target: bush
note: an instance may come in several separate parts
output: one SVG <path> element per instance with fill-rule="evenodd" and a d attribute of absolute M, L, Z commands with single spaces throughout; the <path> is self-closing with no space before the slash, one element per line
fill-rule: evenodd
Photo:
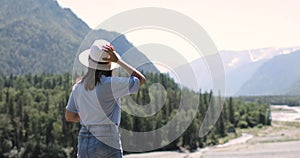
<path fill-rule="evenodd" d="M 258 123 L 257 128 L 262 128 L 263 126 L 263 124 L 259 124 Z"/>
<path fill-rule="evenodd" d="M 245 121 L 239 121 L 238 123 L 238 127 L 241 128 L 248 128 L 248 123 Z"/>

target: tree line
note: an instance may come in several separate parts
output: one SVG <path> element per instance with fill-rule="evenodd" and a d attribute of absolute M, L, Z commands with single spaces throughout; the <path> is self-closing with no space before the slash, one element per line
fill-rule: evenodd
<path fill-rule="evenodd" d="M 274 105 L 281 105 L 296 106 L 300 106 L 300 103 L 299 96 L 293 95 L 271 95 L 269 96 L 241 96 L 237 98 L 240 100 L 242 100 L 248 102 L 269 103 L 267 104 Z"/>
<path fill-rule="evenodd" d="M 23 76 L 0 76 L 0 157 L 75 157 L 77 152 L 77 135 L 80 129 L 80 124 L 69 123 L 65 121 L 64 114 L 66 105 L 72 86 L 72 76 L 68 74 L 59 75 L 51 74 L 34 75 L 28 74 Z M 197 100 L 198 106 L 196 111 L 192 111 L 188 108 L 184 109 L 182 120 L 195 115 L 191 123 L 183 134 L 171 143 L 158 150 L 175 150 L 182 147 L 192 150 L 219 143 L 219 138 L 225 137 L 231 132 L 235 132 L 235 128 L 246 128 L 271 124 L 270 111 L 268 104 L 261 102 L 247 102 L 237 99 L 227 98 L 223 105 L 223 109 L 218 120 L 210 132 L 204 137 L 199 137 L 198 132 L 202 123 L 209 105 L 212 102 L 217 101 L 218 97 L 211 92 L 196 92 L 183 88 L 182 90 L 176 82 L 166 74 L 151 74 L 146 74 L 148 80 L 146 84 L 142 86 L 138 93 L 122 99 L 122 104 L 127 105 L 130 104 L 130 99 L 134 100 L 137 104 L 144 105 L 150 102 L 152 96 L 158 101 L 162 99 L 160 91 L 154 89 L 150 97 L 149 88 L 153 83 L 161 83 L 167 92 L 165 101 L 161 109 L 154 109 L 158 107 L 154 105 L 152 111 L 159 111 L 150 117 L 140 117 L 128 114 L 128 111 L 137 110 L 126 105 L 124 110 L 122 110 L 121 128 L 133 131 L 149 131 L 160 128 L 170 121 L 177 114 L 182 95 L 189 95 L 192 97 L 190 104 L 195 104 L 191 102 Z M 164 138 L 163 137 L 159 143 L 164 144 Z"/>

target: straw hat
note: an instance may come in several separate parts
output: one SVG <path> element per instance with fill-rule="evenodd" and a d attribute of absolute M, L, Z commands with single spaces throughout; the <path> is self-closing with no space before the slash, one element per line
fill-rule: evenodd
<path fill-rule="evenodd" d="M 94 42 L 89 49 L 85 50 L 79 54 L 78 58 L 79 58 L 80 63 L 87 67 L 99 70 L 112 70 L 119 67 L 119 65 L 113 62 L 108 62 L 103 60 L 103 58 L 105 58 L 109 56 L 107 53 L 102 50 L 103 46 L 107 44 L 111 44 L 107 41 L 102 39 L 98 40 L 95 40 Z"/>

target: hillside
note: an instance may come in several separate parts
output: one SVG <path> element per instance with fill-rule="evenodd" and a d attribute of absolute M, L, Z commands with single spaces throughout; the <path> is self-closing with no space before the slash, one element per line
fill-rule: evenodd
<path fill-rule="evenodd" d="M 191 62 L 192 63 L 183 64 L 175 69 L 180 74 L 194 74 L 192 73 L 188 73 L 187 70 L 193 69 L 196 79 L 200 87 L 196 87 L 194 83 L 189 81 L 192 79 L 188 79 L 186 86 L 194 90 L 198 90 L 200 88 L 205 91 L 209 91 L 214 85 L 211 75 L 212 67 L 211 71 L 207 63 L 210 62 L 211 64 L 215 62 L 223 62 L 223 69 L 216 73 L 221 75 L 224 70 L 225 73 L 225 81 L 223 80 L 221 76 L 215 78 L 216 82 L 226 82 L 226 95 L 229 96 L 239 95 L 237 93 L 240 89 L 247 81 L 252 80 L 253 75 L 255 74 L 264 63 L 270 61 L 275 57 L 288 54 L 292 54 L 297 51 L 300 47 L 275 48 L 271 47 L 269 48 L 265 48 L 249 50 L 239 51 L 220 51 L 219 54 L 222 60 L 223 61 L 214 61 L 219 57 L 211 55 L 204 57 L 199 58 Z M 297 91 L 297 89 L 291 89 L 291 93 L 295 93 L 292 91 Z"/>
<path fill-rule="evenodd" d="M 45 73 L 63 73 L 71 70 L 72 60 L 80 42 L 89 31 L 90 29 L 84 22 L 79 19 L 68 9 L 63 9 L 58 5 L 56 1 L 50 0 L 24 0 L 20 1 L 14 0 L 1 0 L 0 11 L 0 44 L 1 42 L 0 49 L 1 60 L 0 58 L 1 73 L 6 74 L 10 74 Z"/>
<path fill-rule="evenodd" d="M 202 148 L 220 143 L 221 139 L 234 130 L 241 127 L 245 128 L 270 124 L 269 115 L 269 108 L 266 104 L 248 103 L 232 99 L 226 100 L 223 108 L 227 111 L 220 114 L 220 118 L 214 126 L 214 127 L 203 139 L 199 139 L 199 131 L 209 108 L 211 102 L 218 102 L 212 93 L 196 93 L 187 89 L 183 89 L 171 79 L 167 74 L 156 74 L 146 74 L 147 81 L 140 89 L 138 93 L 131 96 L 124 97 L 121 101 L 122 109 L 122 116 L 120 128 L 123 150 L 127 152 L 143 152 L 151 150 L 177 150 L 180 148 L 186 148 L 194 151 L 198 148 Z M 0 76 L 0 157 L 27 158 L 43 157 L 59 158 L 76 157 L 77 149 L 77 136 L 80 129 L 80 124 L 68 123 L 65 119 L 64 111 L 72 86 L 69 74 L 32 75 L 15 76 L 12 75 L 8 77 Z M 162 95 L 163 93 L 160 88 L 153 88 L 153 83 L 159 83 L 166 89 L 166 95 Z"/>
<path fill-rule="evenodd" d="M 277 56 L 264 63 L 246 83 L 242 87 L 239 91 L 237 95 L 280 95 L 284 94 L 293 95 L 300 95 L 300 73 L 299 69 L 300 65 L 299 61 L 300 57 L 300 50 L 292 53 L 284 55 Z"/>
<path fill-rule="evenodd" d="M 300 48 L 298 47 L 293 47 L 281 48 L 272 47 L 268 48 L 265 48 L 248 50 L 240 51 L 221 51 L 220 54 L 223 60 L 226 74 L 227 90 L 227 95 L 231 96 L 236 94 L 239 90 L 255 73 L 262 64 L 276 56 L 287 54 L 288 54 L 295 51 Z"/>
<path fill-rule="evenodd" d="M 69 9 L 62 9 L 57 2 L 53 0 L 24 0 L 20 1 L 14 0 L 0 0 L 1 3 L 0 8 L 0 63 L 0 74 L 9 75 L 9 74 L 20 75 L 24 74 L 59 73 L 71 72 L 75 57 L 78 49 L 82 41 L 91 30 L 90 28 Z M 115 37 L 121 36 L 114 43 L 119 53 L 122 54 L 124 50 L 130 49 L 133 45 L 127 41 L 125 37 L 117 33 L 104 30 L 98 30 L 101 36 L 97 36 L 97 38 L 103 38 L 110 41 Z M 141 53 L 136 48 L 133 54 L 141 56 L 141 58 L 148 59 Z M 152 64 L 150 70 L 157 70 Z"/>

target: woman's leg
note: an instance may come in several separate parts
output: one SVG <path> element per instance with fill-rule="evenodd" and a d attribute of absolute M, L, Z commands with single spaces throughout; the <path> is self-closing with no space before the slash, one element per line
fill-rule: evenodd
<path fill-rule="evenodd" d="M 78 143 L 77 148 L 78 146 L 77 157 L 80 158 L 88 158 L 88 150 L 89 138 L 90 134 L 85 126 L 83 126 L 80 131 L 78 137 Z"/>
<path fill-rule="evenodd" d="M 123 158 L 123 155 L 121 150 L 117 149 L 115 149 L 112 153 L 111 155 L 107 155 L 107 158 Z"/>
<path fill-rule="evenodd" d="M 89 138 L 84 136 L 78 136 L 78 148 L 77 157 L 80 158 L 87 158 L 88 156 L 88 148 Z"/>
<path fill-rule="evenodd" d="M 90 140 L 89 147 L 89 151 L 88 151 L 90 158 L 122 158 L 122 151 L 121 149 L 117 149 L 105 143 L 101 141 L 101 137 L 100 139 L 95 137 L 91 137 Z M 111 138 L 112 140 L 112 137 Z"/>

